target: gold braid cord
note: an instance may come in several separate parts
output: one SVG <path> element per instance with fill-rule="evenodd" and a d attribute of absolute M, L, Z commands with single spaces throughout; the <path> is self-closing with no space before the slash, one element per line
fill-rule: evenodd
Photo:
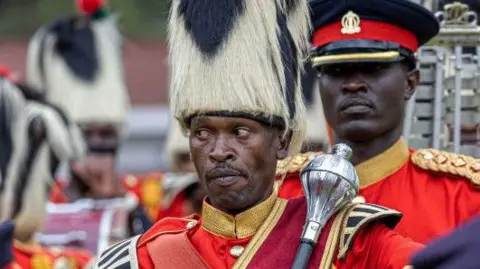
<path fill-rule="evenodd" d="M 279 176 L 284 175 L 288 173 L 292 173 L 299 172 L 312 160 L 317 156 L 323 155 L 326 153 L 320 152 L 305 152 L 307 153 L 303 153 L 293 156 L 287 157 L 286 159 L 278 161 L 277 166 L 276 175 Z"/>
<path fill-rule="evenodd" d="M 449 174 L 466 178 L 473 184 L 478 187 L 480 187 L 480 159 L 476 159 L 472 157 L 433 149 L 422 149 L 413 153 L 411 159 L 414 164 L 423 169 L 431 171 Z"/>

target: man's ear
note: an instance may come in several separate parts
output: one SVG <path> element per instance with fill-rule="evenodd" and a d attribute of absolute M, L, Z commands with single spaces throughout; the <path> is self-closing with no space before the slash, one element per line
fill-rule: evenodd
<path fill-rule="evenodd" d="M 292 131 L 288 131 L 287 133 L 283 132 L 279 132 L 279 133 L 278 137 L 279 141 L 277 149 L 277 159 L 280 160 L 284 159 L 288 156 L 290 143 L 292 138 Z"/>
<path fill-rule="evenodd" d="M 418 69 L 414 69 L 407 74 L 407 81 L 405 89 L 404 96 L 405 100 L 410 100 L 413 95 L 414 94 L 418 84 L 419 84 L 420 78 L 420 73 Z"/>

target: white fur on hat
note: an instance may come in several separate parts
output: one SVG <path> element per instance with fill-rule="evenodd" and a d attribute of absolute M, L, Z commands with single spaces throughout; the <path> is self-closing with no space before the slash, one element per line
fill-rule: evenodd
<path fill-rule="evenodd" d="M 128 92 L 125 83 L 122 54 L 122 37 L 117 28 L 115 17 L 111 16 L 103 19 L 91 21 L 91 26 L 94 36 L 95 47 L 99 64 L 99 68 L 93 81 L 87 81 L 83 80 L 73 73 L 64 60 L 54 49 L 57 39 L 54 33 L 49 32 L 47 27 L 41 28 L 32 38 L 29 45 L 27 61 L 27 82 L 32 86 L 40 90 L 45 91 L 48 101 L 59 106 L 77 123 L 103 123 L 114 124 L 120 127 L 124 124 L 129 109 L 130 103 Z M 41 70 L 39 58 L 43 57 L 44 77 Z"/>
<path fill-rule="evenodd" d="M 173 116 L 186 126 L 191 117 L 200 114 L 217 113 L 265 119 L 268 123 L 281 121 L 287 131 L 292 131 L 292 140 L 289 151 L 294 154 L 299 151 L 303 140 L 305 125 L 305 111 L 301 89 L 301 77 L 303 62 L 306 57 L 309 32 L 310 30 L 308 5 L 306 0 L 269 0 L 253 1 L 249 0 L 231 1 L 201 0 L 172 0 L 169 24 L 169 62 L 171 71 L 170 103 Z"/>

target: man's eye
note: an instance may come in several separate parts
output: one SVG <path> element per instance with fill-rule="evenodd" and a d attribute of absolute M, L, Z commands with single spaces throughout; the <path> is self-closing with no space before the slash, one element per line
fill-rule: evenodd
<path fill-rule="evenodd" d="M 243 128 L 236 128 L 234 132 L 237 137 L 243 138 L 247 137 L 250 133 L 251 132 L 247 129 Z"/>
<path fill-rule="evenodd" d="M 334 76 L 342 74 L 344 71 L 340 66 L 334 65 L 332 66 L 325 66 L 320 69 L 322 74 L 323 73 L 324 73 L 331 76 Z"/>
<path fill-rule="evenodd" d="M 195 132 L 195 136 L 200 139 L 206 139 L 208 137 L 209 133 L 208 131 L 204 130 L 199 130 Z"/>

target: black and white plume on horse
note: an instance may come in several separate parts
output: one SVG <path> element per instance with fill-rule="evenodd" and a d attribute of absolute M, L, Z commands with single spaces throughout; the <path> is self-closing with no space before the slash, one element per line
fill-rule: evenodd
<path fill-rule="evenodd" d="M 83 138 L 79 129 L 61 110 L 46 102 L 42 96 L 25 85 L 15 85 L 6 80 L 2 80 L 0 114 L 2 134 L 0 142 L 2 146 L 0 152 L 2 156 L 2 180 L 0 196 L 1 206 L 0 210 L 1 220 L 12 219 L 16 222 L 15 238 L 21 241 L 29 241 L 45 219 L 47 203 L 56 170 L 61 162 L 82 159 L 85 153 L 85 147 Z"/>

